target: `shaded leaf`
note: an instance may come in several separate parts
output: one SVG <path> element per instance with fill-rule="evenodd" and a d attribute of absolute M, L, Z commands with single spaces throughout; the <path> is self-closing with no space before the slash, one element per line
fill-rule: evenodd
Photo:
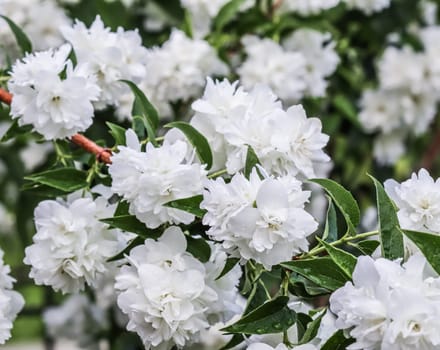
<path fill-rule="evenodd" d="M 185 237 L 187 241 L 187 251 L 203 263 L 209 261 L 211 254 L 211 249 L 209 245 L 205 239 L 201 238 L 195 238 L 189 235 L 185 235 Z"/>
<path fill-rule="evenodd" d="M 244 175 L 248 180 L 252 171 L 257 165 L 261 164 L 259 159 L 252 147 L 248 145 L 246 159 L 245 164 Z"/>
<path fill-rule="evenodd" d="M 394 204 L 385 191 L 381 183 L 374 178 L 370 176 L 374 183 L 376 189 L 376 193 L 378 213 L 380 232 L 382 252 L 383 257 L 392 260 L 403 257 L 404 255 L 403 236 L 400 227 Z"/>
<path fill-rule="evenodd" d="M 114 124 L 110 122 L 106 122 L 106 124 L 110 129 L 110 133 L 114 139 L 116 145 L 126 145 L 126 141 L 125 134 L 126 130 L 118 125 Z"/>
<path fill-rule="evenodd" d="M 353 343 L 354 343 L 354 340 L 350 338 L 347 339 L 344 335 L 344 334 L 343 330 L 339 330 L 331 336 L 325 343 L 321 348 L 321 350 L 346 350 L 347 346 L 348 346 Z"/>
<path fill-rule="evenodd" d="M 213 22 L 214 23 L 214 27 L 218 33 L 219 32 L 223 29 L 223 27 L 226 25 L 238 14 L 240 7 L 246 0 L 232 0 L 228 2 L 221 8 Z"/>
<path fill-rule="evenodd" d="M 162 234 L 164 230 L 158 229 L 150 229 L 145 226 L 145 224 L 140 221 L 133 215 L 120 215 L 122 216 L 117 216 L 110 218 L 106 218 L 99 220 L 107 224 L 112 228 L 117 228 L 127 232 L 135 233 L 136 234 L 144 239 L 150 238 L 155 239 L 159 238 Z"/>
<path fill-rule="evenodd" d="M 440 274 L 440 237 L 439 235 L 409 230 L 403 230 L 403 233 L 419 248 L 430 264 L 435 271 Z"/>
<path fill-rule="evenodd" d="M 351 254 L 324 241 L 317 238 L 324 247 L 331 258 L 351 280 L 352 274 L 355 268 L 357 261 L 356 257 Z"/>
<path fill-rule="evenodd" d="M 57 169 L 45 171 L 40 173 L 33 174 L 25 177 L 25 181 L 26 180 L 41 184 L 66 192 L 72 192 L 79 189 L 84 188 L 88 186 L 87 180 L 87 174 L 83 171 L 78 170 L 74 168 L 57 168 Z"/>
<path fill-rule="evenodd" d="M 206 211 L 206 210 L 200 208 L 200 204 L 203 200 L 203 196 L 201 195 L 196 195 L 196 196 L 180 199 L 168 202 L 162 205 L 172 208 L 181 210 L 192 214 L 199 218 L 201 218 L 205 215 Z"/>
<path fill-rule="evenodd" d="M 359 225 L 360 220 L 360 211 L 357 203 L 352 194 L 348 191 L 342 186 L 334 181 L 329 179 L 312 179 L 310 181 L 318 184 L 323 187 L 333 200 L 337 207 L 339 208 L 345 219 L 348 227 L 348 231 L 352 234 L 356 233 L 355 227 Z"/>
<path fill-rule="evenodd" d="M 138 236 L 132 240 L 128 245 L 126 248 L 125 248 L 120 252 L 107 260 L 107 262 L 111 262 L 119 260 L 124 258 L 126 254 L 128 256 L 132 248 L 133 248 L 136 246 L 143 244 L 145 240 L 142 237 Z"/>
<path fill-rule="evenodd" d="M 7 17 L 3 15 L 0 15 L 0 17 L 4 19 L 8 24 L 15 37 L 16 40 L 23 54 L 32 52 L 32 46 L 31 42 L 27 36 L 22 30 L 20 27 L 15 24 L 12 20 Z"/>
<path fill-rule="evenodd" d="M 235 258 L 231 257 L 233 258 L 227 258 L 225 265 L 223 269 L 219 275 L 216 279 L 217 280 L 221 278 L 227 274 L 229 272 L 239 263 L 240 259 L 239 258 Z"/>
<path fill-rule="evenodd" d="M 327 211 L 326 220 L 324 231 L 322 239 L 325 241 L 330 243 L 336 241 L 338 238 L 337 216 L 336 212 L 335 207 L 331 198 L 329 196 L 328 198 L 328 202 L 329 202 Z"/>
<path fill-rule="evenodd" d="M 279 333 L 287 330 L 296 322 L 296 314 L 293 310 L 289 309 L 287 305 L 289 298 L 285 296 L 282 296 L 267 302 L 251 312 L 244 316 L 237 322 L 221 330 L 230 333 L 259 334 Z"/>
<path fill-rule="evenodd" d="M 15 119 L 0 140 L 0 142 L 5 142 L 19 135 L 22 135 L 28 133 L 32 130 L 32 126 L 30 125 L 19 126 L 18 123 L 18 119 Z"/>

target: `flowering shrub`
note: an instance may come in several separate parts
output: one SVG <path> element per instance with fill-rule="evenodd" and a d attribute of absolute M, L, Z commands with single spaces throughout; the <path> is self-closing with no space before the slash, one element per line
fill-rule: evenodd
<path fill-rule="evenodd" d="M 0 219 L 0 345 L 20 331 L 20 321 L 12 332 L 13 322 L 38 311 L 38 336 L 45 335 L 49 347 L 61 337 L 76 341 L 83 348 L 139 349 L 360 350 L 440 349 L 440 181 L 434 174 L 440 170 L 438 122 L 440 30 L 435 2 L 396 0 L 230 0 L 116 1 L 44 0 L 18 1 L 0 0 L 0 96 L 1 106 Z"/>

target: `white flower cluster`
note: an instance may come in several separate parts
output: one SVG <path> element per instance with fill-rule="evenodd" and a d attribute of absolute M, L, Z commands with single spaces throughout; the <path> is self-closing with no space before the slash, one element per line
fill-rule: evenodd
<path fill-rule="evenodd" d="M 421 349 L 432 350 L 440 348 L 440 337 L 438 331 L 440 324 L 440 278 L 431 269 L 422 255 L 413 255 L 402 267 L 398 261 L 392 261 L 381 258 L 375 261 L 371 257 L 365 256 L 359 257 L 353 275 L 353 283 L 347 282 L 345 286 L 334 292 L 330 299 L 330 309 L 337 315 L 336 326 L 340 329 L 346 329 L 356 341 L 346 349 L 391 350 L 398 350 Z"/>
<path fill-rule="evenodd" d="M 296 102 L 305 96 L 321 97 L 325 95 L 327 84 L 326 78 L 334 72 L 339 62 L 339 58 L 334 49 L 335 43 L 330 40 L 330 33 L 322 33 L 309 29 L 301 29 L 294 32 L 284 40 L 282 46 L 268 38 L 261 39 L 255 36 L 246 36 L 242 39 L 247 57 L 241 66 L 236 69 L 245 88 L 251 88 L 258 83 L 263 83 L 271 87 L 277 96 L 288 104 Z"/>
<path fill-rule="evenodd" d="M 84 289 L 85 283 L 93 287 L 102 275 L 106 273 L 111 265 L 106 261 L 125 247 L 128 236 L 116 229 L 110 229 L 108 225 L 100 221 L 100 219 L 112 217 L 117 205 L 109 205 L 105 197 L 99 197 L 94 200 L 89 197 L 81 198 L 77 192 L 68 197 L 67 201 L 61 200 L 47 200 L 40 202 L 34 212 L 36 229 L 37 231 L 33 238 L 34 244 L 26 248 L 24 263 L 32 266 L 30 276 L 39 285 L 48 285 L 53 287 L 56 291 L 60 290 L 64 293 L 75 293 Z"/>
<path fill-rule="evenodd" d="M 95 305 L 83 294 L 73 294 L 66 299 L 60 306 L 46 308 L 43 314 L 43 320 L 48 333 L 56 339 L 67 339 L 75 341 L 82 348 L 94 349 L 97 348 L 96 337 L 101 332 L 105 330 L 109 325 L 104 310 Z"/>
<path fill-rule="evenodd" d="M 11 106 L 11 118 L 18 118 L 19 125 L 31 124 L 36 131 L 43 135 L 45 139 L 56 139 L 69 137 L 80 131 L 84 131 L 91 125 L 94 112 L 92 102 L 97 101 L 100 90 L 96 84 L 96 80 L 87 65 L 78 65 L 74 68 L 68 56 L 72 48 L 66 44 L 55 50 L 50 49 L 46 51 L 26 55 L 22 61 L 17 61 L 13 67 L 8 85 L 9 90 L 14 96 Z"/>
<path fill-rule="evenodd" d="M 22 29 L 30 39 L 35 50 L 44 50 L 61 45 L 63 41 L 59 28 L 65 25 L 69 25 L 71 21 L 54 0 L 0 0 L 0 14 L 9 18 Z M 0 19 L 0 67 L 4 66 L 8 60 L 13 62 L 18 55 L 18 49 L 16 46 L 15 39 L 5 20 Z"/>
<path fill-rule="evenodd" d="M 403 141 L 407 134 L 419 135 L 426 132 L 436 113 L 437 104 L 440 100 L 440 66 L 437 62 L 437 58 L 440 51 L 440 29 L 436 27 L 427 27 L 420 31 L 419 35 L 425 50 L 421 52 L 417 52 L 408 47 L 399 48 L 391 47 L 387 48 L 378 64 L 379 76 L 379 88 L 375 90 L 369 89 L 364 92 L 361 102 L 361 110 L 359 117 L 362 124 L 366 130 L 372 132 L 379 131 L 380 134 L 376 142 L 374 153 L 379 163 L 392 164 L 405 152 Z"/>
<path fill-rule="evenodd" d="M 221 242 L 223 247 L 232 255 L 240 257 L 245 261 L 252 259 L 269 269 L 280 262 L 288 260 L 293 256 L 308 249 L 307 237 L 315 231 L 318 225 L 311 215 L 304 210 L 304 204 L 308 200 L 310 192 L 301 190 L 301 182 L 291 177 L 261 180 L 255 168 L 248 181 L 241 173 L 236 173 L 228 184 L 221 178 L 207 182 L 201 208 L 208 210 L 203 219 L 204 224 L 211 227 L 206 233 L 214 240 Z"/>
<path fill-rule="evenodd" d="M 4 264 L 3 259 L 4 252 L 0 248 L 0 344 L 4 344 L 11 336 L 11 330 L 13 326 L 13 322 L 18 314 L 24 306 L 24 299 L 20 294 L 12 290 L 14 279 L 9 276 L 10 272 L 10 267 Z"/>
<path fill-rule="evenodd" d="M 63 26 L 61 30 L 66 40 L 70 42 L 75 52 L 78 64 L 88 64 L 92 72 L 97 78 L 97 83 L 101 90 L 99 100 L 94 104 L 99 108 L 103 108 L 107 105 L 118 105 L 120 96 L 128 91 L 128 87 L 118 81 L 122 79 L 133 81 L 138 84 L 144 78 L 147 72 L 146 64 L 147 54 L 147 49 L 142 46 L 142 40 L 137 31 L 125 31 L 120 26 L 116 32 L 111 32 L 110 28 L 106 28 L 98 15 L 89 29 L 83 23 L 77 20 L 73 27 Z"/>
<path fill-rule="evenodd" d="M 286 0 L 281 2 L 281 5 L 279 9 L 280 12 L 293 12 L 298 13 L 303 16 L 316 15 L 323 11 L 334 7 L 338 5 L 341 0 Z"/>
<path fill-rule="evenodd" d="M 226 80 L 219 82 L 208 79 L 207 85 L 203 97 L 192 104 L 192 108 L 196 112 L 190 123 L 205 136 L 210 144 L 214 154 L 214 169 L 220 169 L 226 166 L 228 173 L 233 174 L 244 168 L 248 145 L 254 149 L 263 166 L 270 174 L 279 175 L 294 175 L 299 174 L 306 177 L 313 177 L 317 163 L 329 162 L 329 157 L 322 151 L 328 141 L 328 136 L 321 132 L 321 121 L 317 118 L 307 118 L 304 110 L 301 105 L 292 106 L 286 112 L 282 107 L 281 103 L 267 86 L 259 85 L 249 92 L 239 87 L 237 82 L 231 84 Z"/>
<path fill-rule="evenodd" d="M 273 347 L 264 343 L 253 343 L 247 347 L 247 350 L 289 350 L 289 349 L 286 345 L 281 343 L 275 347 Z M 302 344 L 304 345 L 295 346 L 290 349 L 294 350 L 317 350 L 316 346 L 309 344 Z"/>
<path fill-rule="evenodd" d="M 381 11 L 386 8 L 390 6 L 391 2 L 391 0 L 343 0 L 347 3 L 347 7 L 357 9 L 363 12 L 368 15 L 371 15 L 372 13 Z"/>
<path fill-rule="evenodd" d="M 144 244 L 132 249 L 128 258 L 130 265 L 123 266 L 116 278 L 116 289 L 120 291 L 117 302 L 121 310 L 128 315 L 129 319 L 127 330 L 137 332 L 142 340 L 146 349 L 159 349 L 168 350 L 176 345 L 180 348 L 197 340 L 200 331 L 209 327 L 208 315 L 217 314 L 215 318 L 225 320 L 220 314 L 227 312 L 225 301 L 232 303 L 237 296 L 236 286 L 240 276 L 233 272 L 230 276 L 226 275 L 216 282 L 223 285 L 223 292 L 218 294 L 219 288 L 212 285 L 212 277 L 208 277 L 207 270 L 205 266 L 186 251 L 186 240 L 180 228 L 176 227 L 169 227 L 157 241 L 147 239 Z M 221 272 L 224 262 L 215 269 Z M 229 300 L 220 300 L 229 294 Z M 225 285 L 229 288 L 226 294 Z"/>
<path fill-rule="evenodd" d="M 109 172 L 112 178 L 112 191 L 130 203 L 129 211 L 150 228 L 155 228 L 164 223 L 170 223 L 177 224 L 181 223 L 188 224 L 194 220 L 195 216 L 181 210 L 164 206 L 163 204 L 175 200 L 194 196 L 202 193 L 202 182 L 206 174 L 204 166 L 193 162 L 194 152 L 188 160 L 188 143 L 178 140 L 172 143 L 165 141 L 160 147 L 156 148 L 149 142 L 146 146 L 146 151 L 142 153 L 140 143 L 134 131 L 130 129 L 126 132 L 127 146 L 119 146 L 119 152 L 112 156 L 112 163 L 109 167 Z"/>
<path fill-rule="evenodd" d="M 398 210 L 397 214 L 401 227 L 405 229 L 440 234 L 440 179 L 434 180 L 425 169 L 421 169 L 418 174 L 413 173 L 410 179 L 405 181 L 400 184 L 392 179 L 386 181 L 384 185 L 387 193 L 393 200 L 397 206 Z M 408 254 L 412 254 L 418 251 L 417 247 L 404 236 L 406 250 Z"/>
<path fill-rule="evenodd" d="M 181 101 L 187 102 L 194 98 L 199 96 L 203 90 L 207 76 L 222 76 L 228 74 L 228 67 L 217 56 L 216 52 L 206 41 L 198 39 L 190 39 L 181 31 L 174 28 L 169 38 L 161 47 L 154 47 L 148 50 L 146 61 L 146 66 L 147 74 L 142 81 L 139 86 L 144 92 L 159 111 L 159 115 L 163 117 L 168 117 L 172 115 L 172 111 L 171 104 Z M 124 103 L 122 107 L 118 112 L 121 117 L 129 115 L 133 99 L 132 94 L 124 96 Z"/>

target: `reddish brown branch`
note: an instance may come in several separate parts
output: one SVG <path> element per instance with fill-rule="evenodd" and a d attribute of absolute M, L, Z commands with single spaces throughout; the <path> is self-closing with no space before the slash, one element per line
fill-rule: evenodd
<path fill-rule="evenodd" d="M 111 158 L 112 154 L 111 150 L 102 147 L 98 145 L 94 142 L 84 136 L 79 134 L 76 134 L 70 138 L 71 142 L 72 142 L 82 148 L 86 151 L 90 153 L 95 154 L 98 161 L 103 162 L 107 164 L 111 164 Z M 0 101 L 6 104 L 10 105 L 12 101 L 12 94 L 5 90 L 0 88 Z"/>
<path fill-rule="evenodd" d="M 2 102 L 6 104 L 10 105 L 12 101 L 12 94 L 5 90 L 0 88 L 0 102 Z"/>
<path fill-rule="evenodd" d="M 98 145 L 89 139 L 84 136 L 80 134 L 74 134 L 70 139 L 73 143 L 84 149 L 86 151 L 90 153 L 95 154 L 98 161 L 103 162 L 107 164 L 111 164 L 111 158 L 112 154 L 111 150 L 102 147 Z"/>

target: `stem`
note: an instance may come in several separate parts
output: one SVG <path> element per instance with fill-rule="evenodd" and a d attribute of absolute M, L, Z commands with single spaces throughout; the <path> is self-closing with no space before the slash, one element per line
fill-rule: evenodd
<path fill-rule="evenodd" d="M 82 148 L 88 152 L 96 155 L 96 159 L 101 162 L 108 164 L 112 164 L 111 159 L 112 153 L 110 149 L 101 147 L 89 139 L 84 136 L 79 134 L 74 134 L 70 139 L 70 141 Z"/>
<path fill-rule="evenodd" d="M 227 169 L 224 169 L 220 170 L 216 172 L 212 173 L 207 176 L 209 178 L 207 179 L 212 179 L 227 173 Z"/>
<path fill-rule="evenodd" d="M 341 245 L 348 242 L 361 239 L 366 238 L 379 234 L 379 230 L 374 230 L 376 231 L 371 231 L 363 233 L 353 236 L 349 236 L 347 235 L 333 242 L 329 243 L 330 245 L 335 246 Z M 302 259 L 315 256 L 325 251 L 325 247 L 321 246 L 317 246 L 307 253 L 304 254 L 299 257 Z"/>
<path fill-rule="evenodd" d="M 0 102 L 2 102 L 6 104 L 10 105 L 12 101 L 12 94 L 5 90 L 0 88 Z"/>

